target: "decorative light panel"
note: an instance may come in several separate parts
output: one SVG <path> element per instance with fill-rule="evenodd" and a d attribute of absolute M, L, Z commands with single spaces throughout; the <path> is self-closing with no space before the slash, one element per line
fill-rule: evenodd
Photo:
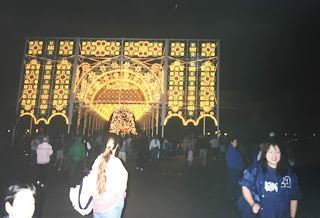
<path fill-rule="evenodd" d="M 183 106 L 184 86 L 184 65 L 179 61 L 175 61 L 170 65 L 169 70 L 169 74 L 168 79 L 169 83 L 168 88 L 168 105 L 172 112 L 178 112 L 181 108 Z"/>
<path fill-rule="evenodd" d="M 189 47 L 189 57 L 194 58 L 198 57 L 197 56 L 197 43 L 195 42 L 190 42 Z"/>
<path fill-rule="evenodd" d="M 163 54 L 163 44 L 162 42 L 152 41 L 126 41 L 124 44 L 124 56 L 133 57 L 145 58 L 148 57 L 161 57 Z"/>
<path fill-rule="evenodd" d="M 216 43 L 208 42 L 203 42 L 205 43 L 201 43 L 201 56 L 204 57 L 214 57 L 216 56 L 215 52 L 216 48 Z"/>
<path fill-rule="evenodd" d="M 55 77 L 55 81 L 53 93 L 53 104 L 52 104 L 55 110 L 54 112 L 58 112 L 66 113 L 65 109 L 68 104 L 69 88 L 71 76 L 71 70 L 72 66 L 71 62 L 66 59 L 62 59 L 59 64 L 57 64 L 56 72 Z"/>
<path fill-rule="evenodd" d="M 208 112 L 215 106 L 215 75 L 216 69 L 215 65 L 211 62 L 210 61 L 206 61 L 201 65 L 200 70 L 201 68 L 200 87 L 200 107 L 203 111 L 207 113 Z"/>
<path fill-rule="evenodd" d="M 60 41 L 59 44 L 59 49 L 58 54 L 61 56 L 69 56 L 73 55 L 74 45 L 74 41 L 68 40 L 63 40 L 65 41 Z"/>
<path fill-rule="evenodd" d="M 101 40 L 97 40 L 95 41 L 82 41 L 80 50 L 80 54 L 85 56 L 104 57 L 112 57 L 120 55 L 120 48 L 121 42 L 119 41 L 111 41 Z"/>
<path fill-rule="evenodd" d="M 197 64 L 195 61 L 191 61 L 188 68 L 188 76 L 187 83 L 188 81 L 187 92 L 187 117 L 192 118 L 194 118 L 195 114 L 197 98 L 197 83 L 196 85 L 197 79 L 196 75 L 197 69 Z"/>
<path fill-rule="evenodd" d="M 41 116 L 43 116 L 47 113 L 49 102 L 50 91 L 52 75 L 53 67 L 53 61 L 49 59 L 47 61 L 46 59 L 45 67 L 43 75 L 41 88 L 40 95 L 40 103 L 39 107 Z"/>
<path fill-rule="evenodd" d="M 184 57 L 186 52 L 185 51 L 185 43 L 183 42 L 172 42 L 170 45 L 170 55 L 174 57 Z"/>
<path fill-rule="evenodd" d="M 49 57 L 54 55 L 55 47 L 55 41 L 53 40 L 49 40 L 48 42 L 46 55 Z"/>
<path fill-rule="evenodd" d="M 29 41 L 28 54 L 31 55 L 37 56 L 42 55 L 43 51 L 42 52 L 43 48 L 43 41 L 37 40 L 31 40 L 33 41 Z"/>
<path fill-rule="evenodd" d="M 25 65 L 25 75 L 21 99 L 21 104 L 22 108 L 21 113 L 28 112 L 34 113 L 33 109 L 31 112 L 31 110 L 36 104 L 37 91 L 38 87 L 39 76 L 40 68 L 40 63 L 35 59 L 33 59 Z"/>

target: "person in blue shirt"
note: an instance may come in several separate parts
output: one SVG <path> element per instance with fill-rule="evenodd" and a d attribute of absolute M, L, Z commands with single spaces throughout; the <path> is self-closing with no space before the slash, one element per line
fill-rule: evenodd
<path fill-rule="evenodd" d="M 254 162 L 243 172 L 243 178 L 238 182 L 242 189 L 242 193 L 237 203 L 241 217 L 250 218 L 256 217 L 265 218 L 272 218 L 295 217 L 298 205 L 298 201 L 301 197 L 301 193 L 298 184 L 296 175 L 289 167 L 287 162 L 281 152 L 281 143 L 274 141 L 268 141 L 263 144 L 261 158 L 258 162 Z"/>
<path fill-rule="evenodd" d="M 227 169 L 227 186 L 226 184 L 227 191 L 226 189 L 227 195 L 227 200 L 236 200 L 239 196 L 239 189 L 237 183 L 238 181 L 241 177 L 242 171 L 244 167 L 244 163 L 242 158 L 239 152 L 236 148 L 238 144 L 237 143 L 237 139 L 233 139 L 230 144 L 226 153 Z"/>

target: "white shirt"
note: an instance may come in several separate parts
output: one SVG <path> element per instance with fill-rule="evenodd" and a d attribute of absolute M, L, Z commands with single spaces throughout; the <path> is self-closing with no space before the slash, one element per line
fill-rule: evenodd
<path fill-rule="evenodd" d="M 149 150 L 150 150 L 155 147 L 158 147 L 160 150 L 160 141 L 157 139 L 152 139 L 150 142 L 149 146 Z"/>

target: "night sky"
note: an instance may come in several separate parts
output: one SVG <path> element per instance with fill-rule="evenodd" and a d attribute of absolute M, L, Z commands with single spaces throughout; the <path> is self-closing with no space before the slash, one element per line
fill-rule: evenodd
<path fill-rule="evenodd" d="M 319 71 L 319 47 L 318 38 L 320 15 L 320 8 L 319 1 L 297 0 L 276 1 L 272 0 L 196 0 L 145 0 L 135 1 L 129 0 L 107 1 L 16 1 L 12 0 L 8 2 L 0 1 L 0 10 L 1 41 L 0 45 L 1 81 L 1 105 L 0 128 L 10 128 L 16 120 L 15 111 L 25 37 L 54 37 L 151 38 L 202 39 L 220 39 L 221 113 L 220 121 L 222 129 L 235 131 L 244 127 L 248 129 L 259 129 L 263 131 L 276 130 L 306 132 L 319 131 L 320 114 L 317 102 L 320 91 L 317 79 Z"/>

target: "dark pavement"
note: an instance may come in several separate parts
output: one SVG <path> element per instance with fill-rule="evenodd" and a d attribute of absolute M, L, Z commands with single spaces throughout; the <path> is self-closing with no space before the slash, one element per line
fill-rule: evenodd
<path fill-rule="evenodd" d="M 149 161 L 142 172 L 135 170 L 135 160 L 130 160 L 125 165 L 129 173 L 127 196 L 123 213 L 123 218 L 204 218 L 208 217 L 227 218 L 233 218 L 237 216 L 234 204 L 225 200 L 225 161 L 209 158 L 207 167 L 199 167 L 196 156 L 192 167 L 187 167 L 183 156 L 179 156 L 174 159 L 160 159 L 157 167 L 155 167 Z M 68 217 L 82 217 L 79 213 L 74 210 L 69 199 L 68 177 L 67 173 L 58 174 L 54 167 L 50 167 L 48 179 L 48 183 L 44 189 L 38 189 L 36 216 L 43 218 Z M 24 156 L 21 152 L 6 151 L 8 152 L 1 152 L 1 158 L 0 162 L 1 166 L 1 211 L 4 212 L 3 203 L 3 196 L 5 188 L 16 181 L 29 182 L 34 182 L 35 171 L 35 167 L 28 164 L 28 156 Z M 318 165 L 314 164 L 312 165 L 308 164 L 297 168 L 297 172 L 298 178 L 304 197 L 299 203 L 299 205 L 297 217 L 309 218 L 320 217 L 316 212 L 318 204 L 318 196 L 320 193 L 319 180 Z M 85 217 L 93 217 L 91 214 Z"/>

